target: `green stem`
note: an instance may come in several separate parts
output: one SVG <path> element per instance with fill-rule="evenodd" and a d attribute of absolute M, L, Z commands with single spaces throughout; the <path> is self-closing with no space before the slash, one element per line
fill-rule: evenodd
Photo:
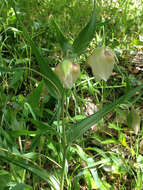
<path fill-rule="evenodd" d="M 66 144 L 67 146 L 66 137 L 65 127 L 64 118 L 64 109 L 65 95 L 65 89 L 64 92 L 62 100 L 62 108 L 61 112 L 62 116 L 62 142 L 63 148 L 62 146 L 63 150 L 63 157 L 62 172 L 61 177 L 60 190 L 63 190 L 64 188 L 64 181 L 65 171 L 66 157 L 67 148 Z"/>

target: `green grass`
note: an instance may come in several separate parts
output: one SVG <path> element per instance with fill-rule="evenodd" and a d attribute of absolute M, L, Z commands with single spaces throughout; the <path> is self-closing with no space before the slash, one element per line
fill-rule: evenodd
<path fill-rule="evenodd" d="M 44 1 L 38 0 L 22 1 L 18 0 L 14 1 L 5 0 L 0 2 L 0 123 L 0 190 L 81 190 L 89 189 L 104 190 L 143 190 L 143 114 L 143 72 L 142 65 L 143 59 L 142 55 L 143 4 L 142 0 L 138 1 L 136 5 L 131 0 L 121 1 L 104 1 L 96 0 L 96 8 L 92 0 L 85 1 L 79 0 L 65 1 L 67 0 Z M 100 46 L 108 46 L 113 49 L 116 54 L 118 60 L 110 77 L 107 82 L 101 81 L 96 81 L 86 60 L 95 48 Z M 63 61 L 65 57 L 80 65 L 81 72 L 79 77 L 72 89 L 64 89 L 60 81 L 53 71 L 56 66 Z"/>

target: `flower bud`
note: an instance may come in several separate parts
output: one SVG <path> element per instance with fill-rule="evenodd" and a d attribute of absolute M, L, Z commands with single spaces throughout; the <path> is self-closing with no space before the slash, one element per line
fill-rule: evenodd
<path fill-rule="evenodd" d="M 96 49 L 95 49 L 93 53 L 93 54 L 88 57 L 88 64 L 91 66 L 93 74 L 98 82 L 99 81 L 102 79 L 106 82 L 112 73 L 112 71 L 114 66 L 115 60 L 115 55 L 113 51 L 107 47 L 100 47 Z"/>
<path fill-rule="evenodd" d="M 55 72 L 56 74 L 59 78 L 64 87 L 64 88 L 69 89 L 71 89 L 74 83 L 77 79 L 78 78 L 80 73 L 80 69 L 79 65 L 75 64 L 76 63 L 69 61 L 71 60 L 65 60 L 61 63 L 59 63 L 55 69 Z"/>

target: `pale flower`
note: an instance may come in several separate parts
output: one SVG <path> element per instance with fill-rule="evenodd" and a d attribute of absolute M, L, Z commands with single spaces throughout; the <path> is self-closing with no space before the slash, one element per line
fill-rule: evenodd
<path fill-rule="evenodd" d="M 95 49 L 92 54 L 88 58 L 88 64 L 91 66 L 93 74 L 98 82 L 99 81 L 102 79 L 106 82 L 112 73 L 113 68 L 114 66 L 115 60 L 115 56 L 114 52 L 109 48 L 107 47 L 100 47 L 96 49 Z"/>
<path fill-rule="evenodd" d="M 55 69 L 55 72 L 56 74 L 59 78 L 64 87 L 64 88 L 69 89 L 71 89 L 75 81 L 76 81 L 80 74 L 80 69 L 79 65 L 78 65 L 73 62 L 69 60 L 64 60 L 63 62 L 58 64 Z"/>

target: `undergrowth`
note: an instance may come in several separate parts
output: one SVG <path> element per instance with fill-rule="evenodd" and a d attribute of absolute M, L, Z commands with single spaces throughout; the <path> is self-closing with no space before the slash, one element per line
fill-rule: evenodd
<path fill-rule="evenodd" d="M 143 35 L 142 31 L 143 27 L 143 4 L 142 0 L 134 1 L 129 0 L 123 1 L 105 1 L 97 0 L 95 5 L 93 0 L 74 0 L 70 1 L 64 0 L 33 0 L 25 1 L 16 0 L 14 1 L 6 0 L 0 2 L 0 161 L 0 190 L 47 190 L 51 189 L 62 190 L 84 190 L 88 189 L 105 190 L 143 190 L 143 184 L 143 96 Z M 98 80 L 93 76 L 91 68 L 88 63 L 89 56 L 93 53 L 96 48 L 101 46 L 110 47 L 116 53 L 116 62 L 114 65 L 114 69 L 108 81 Z M 57 75 L 53 72 L 57 65 L 62 63 L 66 58 L 70 59 L 80 66 L 80 75 L 77 80 L 73 85 L 71 89 L 64 89 Z"/>

